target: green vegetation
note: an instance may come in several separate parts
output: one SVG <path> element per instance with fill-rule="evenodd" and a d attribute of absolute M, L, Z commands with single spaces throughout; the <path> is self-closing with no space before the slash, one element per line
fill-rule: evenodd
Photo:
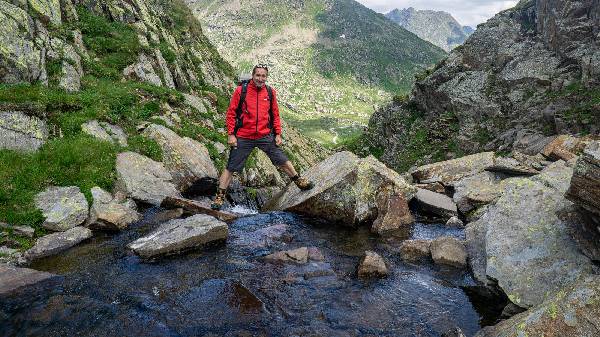
<path fill-rule="evenodd" d="M 564 119 L 567 123 L 578 125 L 581 130 L 585 133 L 589 133 L 593 125 L 598 125 L 600 122 L 600 88 L 587 88 L 580 82 L 574 82 L 562 90 L 557 92 L 548 92 L 547 97 L 554 101 L 567 101 L 571 107 L 563 112 Z"/>

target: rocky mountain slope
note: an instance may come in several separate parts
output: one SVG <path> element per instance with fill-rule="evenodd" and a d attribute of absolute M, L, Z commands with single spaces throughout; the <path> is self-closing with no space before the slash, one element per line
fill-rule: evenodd
<path fill-rule="evenodd" d="M 305 134 L 330 144 L 362 129 L 373 111 L 373 106 L 382 104 L 398 91 L 406 92 L 413 83 L 414 75 L 442 58 L 445 52 L 422 40 L 376 13 L 352 0 L 311 0 L 307 1 L 285 0 L 251 2 L 241 1 L 185 0 L 203 24 L 207 35 L 226 59 L 233 64 L 238 72 L 247 73 L 255 63 L 266 63 L 271 67 L 270 82 L 279 92 L 286 117 Z"/>
<path fill-rule="evenodd" d="M 470 26 L 461 26 L 451 14 L 443 11 L 423 10 L 417 10 L 410 7 L 401 10 L 395 9 L 387 13 L 385 16 L 421 38 L 434 44 L 448 52 L 457 46 L 461 45 L 472 34 L 473 30 Z"/>
<path fill-rule="evenodd" d="M 533 153 L 549 142 L 552 135 L 568 133 L 575 134 L 598 134 L 600 123 L 600 5 L 594 1 L 569 1 L 523 0 L 515 7 L 500 13 L 478 28 L 465 44 L 453 50 L 448 57 L 431 70 L 421 75 L 409 97 L 398 97 L 395 103 L 377 112 L 371 120 L 365 143 L 360 146 L 375 152 L 387 163 L 399 169 L 405 169 L 417 161 L 436 161 L 464 153 L 472 153 L 483 150 L 509 151 L 513 149 Z"/>
<path fill-rule="evenodd" d="M 159 204 L 162 196 L 180 194 L 204 178 L 214 182 L 227 157 L 224 113 L 235 85 L 233 68 L 221 57 L 203 33 L 200 25 L 183 1 L 113 1 L 108 3 L 92 1 L 30 1 L 0 1 L 0 96 L 0 228 L 0 241 L 13 248 L 28 248 L 36 237 L 49 231 L 66 230 L 86 219 L 88 203 L 108 205 L 130 222 L 138 217 L 123 196 L 131 197 L 143 203 Z M 250 159 L 247 169 L 240 177 L 242 185 L 253 187 L 253 196 L 257 197 L 257 189 L 281 186 L 286 182 L 264 156 L 257 154 Z M 286 143 L 284 149 L 300 169 L 308 167 L 327 153 L 285 125 Z M 68 219 L 66 227 L 57 225 L 65 209 L 75 209 L 78 215 Z M 55 206 L 47 203 L 57 197 L 69 199 L 77 202 Z M 112 221 L 120 228 L 125 225 L 110 212 Z M 19 225 L 30 225 L 29 230 L 17 230 Z M 114 198 L 108 191 L 125 192 Z"/>

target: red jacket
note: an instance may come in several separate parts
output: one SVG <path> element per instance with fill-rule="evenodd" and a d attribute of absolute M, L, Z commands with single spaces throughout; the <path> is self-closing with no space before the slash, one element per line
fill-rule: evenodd
<path fill-rule="evenodd" d="M 258 89 L 252 80 L 248 83 L 245 101 L 242 106 L 242 117 L 243 125 L 237 132 L 237 137 L 249 139 L 258 139 L 270 134 L 271 130 L 269 127 L 269 109 L 270 105 L 268 92 L 264 86 Z M 233 134 L 235 126 L 236 111 L 241 94 L 242 87 L 238 86 L 234 92 L 226 116 L 226 124 L 229 136 Z M 275 90 L 273 88 L 273 114 L 274 120 L 273 125 L 275 134 L 281 134 L 281 124 Z"/>

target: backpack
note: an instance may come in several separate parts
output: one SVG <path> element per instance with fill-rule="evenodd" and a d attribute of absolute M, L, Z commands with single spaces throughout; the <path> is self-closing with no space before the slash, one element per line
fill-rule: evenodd
<path fill-rule="evenodd" d="M 233 135 L 237 136 L 237 132 L 243 125 L 242 116 L 243 112 L 242 107 L 246 97 L 248 82 L 249 84 L 249 80 L 241 80 L 240 85 L 242 88 L 239 102 L 236 110 L 235 125 Z M 269 127 L 272 133 L 274 129 L 273 122 L 274 124 L 273 107 L 273 92 L 271 87 L 265 84 L 269 98 Z"/>

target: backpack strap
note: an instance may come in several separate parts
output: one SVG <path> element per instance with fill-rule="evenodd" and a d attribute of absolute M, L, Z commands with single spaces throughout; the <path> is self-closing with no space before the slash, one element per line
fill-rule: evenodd
<path fill-rule="evenodd" d="M 275 133 L 274 126 L 273 104 L 273 91 L 271 87 L 267 85 L 266 84 L 267 93 L 268 91 L 269 101 L 269 129 L 270 127 L 272 133 L 274 134 Z"/>
<path fill-rule="evenodd" d="M 241 88 L 241 93 L 240 97 L 236 111 L 235 124 L 233 135 L 237 136 L 237 133 L 239 129 L 243 126 L 242 116 L 243 112 L 243 104 L 245 101 L 245 97 L 246 97 L 248 82 L 244 80 L 241 84 L 242 90 Z"/>

